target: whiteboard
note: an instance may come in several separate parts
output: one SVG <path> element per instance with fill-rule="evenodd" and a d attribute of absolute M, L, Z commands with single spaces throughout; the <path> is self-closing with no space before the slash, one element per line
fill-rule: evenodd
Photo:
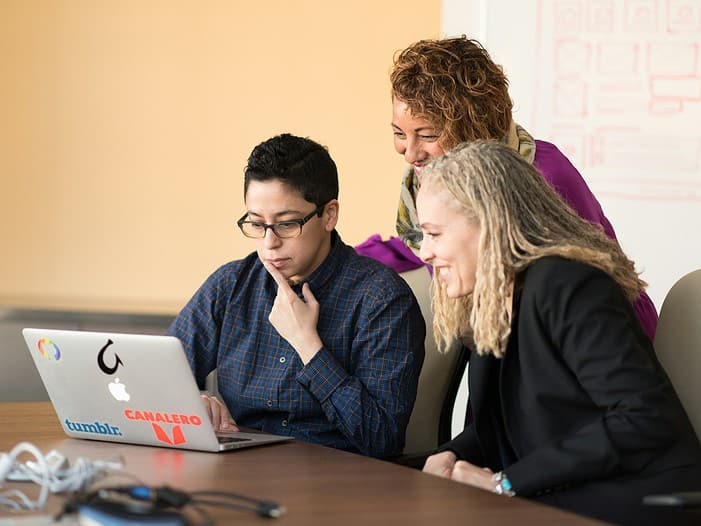
<path fill-rule="evenodd" d="M 678 278 L 701 265 L 701 0 L 443 0 L 443 34 L 449 37 L 465 33 L 483 43 L 495 61 L 503 66 L 509 79 L 515 119 L 537 138 L 553 142 L 573 161 L 598 199 L 616 231 L 619 241 L 649 284 L 648 292 L 659 310 L 667 292 Z"/>

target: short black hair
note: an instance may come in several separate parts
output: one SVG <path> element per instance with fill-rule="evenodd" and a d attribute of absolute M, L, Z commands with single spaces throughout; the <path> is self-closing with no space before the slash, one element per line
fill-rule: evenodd
<path fill-rule="evenodd" d="M 291 189 L 298 191 L 306 201 L 313 203 L 319 207 L 338 197 L 338 177 L 336 165 L 325 147 L 309 139 L 285 133 L 271 138 L 257 145 L 249 156 L 245 170 L 244 185 L 244 197 L 251 181 L 263 182 L 273 180 L 278 180 Z"/>

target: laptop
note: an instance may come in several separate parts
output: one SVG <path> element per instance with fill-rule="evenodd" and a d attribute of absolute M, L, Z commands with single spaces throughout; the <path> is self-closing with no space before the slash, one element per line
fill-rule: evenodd
<path fill-rule="evenodd" d="M 26 328 L 21 331 L 65 433 L 72 438 L 97 440 L 214 452 L 238 449 L 293 440 L 293 437 L 258 433 L 235 432 L 215 433 L 180 341 L 176 337 L 32 328 Z"/>

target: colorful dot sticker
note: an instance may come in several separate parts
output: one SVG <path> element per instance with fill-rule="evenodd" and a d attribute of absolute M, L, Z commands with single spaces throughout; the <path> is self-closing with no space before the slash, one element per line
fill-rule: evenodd
<path fill-rule="evenodd" d="M 47 338 L 41 338 L 38 342 L 38 347 L 41 354 L 45 359 L 50 360 L 58 361 L 60 359 L 61 355 L 60 351 L 57 345 L 51 340 Z"/>

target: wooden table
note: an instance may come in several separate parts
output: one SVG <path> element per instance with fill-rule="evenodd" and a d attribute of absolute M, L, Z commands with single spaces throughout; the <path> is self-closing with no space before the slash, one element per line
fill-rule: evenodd
<path fill-rule="evenodd" d="M 168 484 L 179 489 L 215 489 L 240 493 L 257 498 L 276 501 L 287 509 L 287 513 L 274 522 L 245 511 L 208 509 L 218 524 L 262 524 L 299 525 L 330 524 L 334 526 L 378 524 L 419 524 L 427 526 L 452 524 L 509 525 L 591 525 L 600 523 L 518 498 L 506 498 L 394 464 L 299 441 L 216 454 L 72 439 L 64 435 L 49 402 L 15 403 L 0 403 L 0 451 L 8 451 L 19 441 L 30 441 L 45 452 L 55 448 L 72 460 L 79 456 L 106 460 L 121 456 L 125 461 L 125 469 L 150 485 Z M 9 487 L 18 487 L 33 495 L 39 487 L 28 483 L 14 483 Z M 52 512 L 60 508 L 62 498 L 55 496 L 50 499 L 47 511 Z M 129 480 L 107 479 L 103 484 L 126 484 Z"/>

